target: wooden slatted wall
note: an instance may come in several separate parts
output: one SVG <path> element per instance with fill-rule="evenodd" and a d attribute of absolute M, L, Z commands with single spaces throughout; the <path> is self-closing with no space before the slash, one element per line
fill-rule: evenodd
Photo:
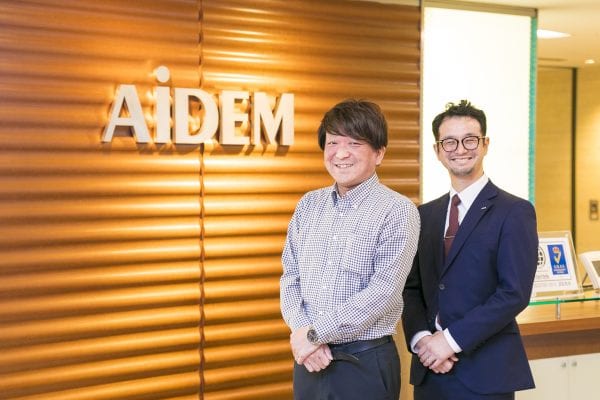
<path fill-rule="evenodd" d="M 291 91 L 295 96 L 295 144 L 286 150 L 272 145 L 238 148 L 206 146 L 204 157 L 205 291 L 204 400 L 244 399 L 291 399 L 291 374 L 293 361 L 289 347 L 289 332 L 282 322 L 279 309 L 280 256 L 289 219 L 300 196 L 308 190 L 332 184 L 324 169 L 321 152 L 316 142 L 316 130 L 323 113 L 335 103 L 348 97 L 369 98 L 381 104 L 389 121 L 391 142 L 379 175 L 385 183 L 417 201 L 419 196 L 419 35 L 420 13 L 418 7 L 396 6 L 350 1 L 219 0 L 202 2 L 202 87 L 207 91 L 232 90 L 263 91 L 273 95 Z"/>
<path fill-rule="evenodd" d="M 59 400 L 84 399 L 198 399 L 200 390 L 200 208 L 200 159 L 198 147 L 182 152 L 169 147 L 139 146 L 129 137 L 116 138 L 111 144 L 101 144 L 100 137 L 117 84 L 136 84 L 143 106 L 152 110 L 145 94 L 156 84 L 149 72 L 162 63 L 171 69 L 175 85 L 198 87 L 198 1 L 135 0 L 71 1 L 1 1 L 0 5 L 0 398 Z"/>
<path fill-rule="evenodd" d="M 391 142 L 379 173 L 384 183 L 418 201 L 419 194 L 419 8 L 359 1 L 131 0 L 78 1 L 30 0 L 0 4 L 0 399 L 98 400 L 141 399 L 291 399 L 291 361 L 287 330 L 279 316 L 278 289 L 281 250 L 288 220 L 299 197 L 307 190 L 330 184 L 314 134 L 324 110 L 346 97 L 369 98 L 381 104 L 389 120 Z M 156 82 L 150 72 L 161 64 L 171 69 L 172 87 L 200 88 L 215 93 L 223 89 L 262 91 L 274 96 L 286 92 L 295 93 L 295 145 L 285 149 L 273 145 L 242 148 L 217 146 L 136 145 L 131 137 L 116 137 L 110 144 L 101 144 L 100 137 L 117 84 L 135 84 L 145 111 L 152 112 L 150 93 Z"/>

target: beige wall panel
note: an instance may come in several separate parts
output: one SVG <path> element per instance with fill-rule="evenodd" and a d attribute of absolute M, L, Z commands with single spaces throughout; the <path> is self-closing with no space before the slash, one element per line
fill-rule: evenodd
<path fill-rule="evenodd" d="M 49 270 L 67 271 L 76 268 L 95 268 L 105 265 L 110 267 L 130 263 L 136 264 L 140 263 L 149 264 L 156 262 L 166 262 L 186 260 L 197 262 L 200 252 L 200 245 L 197 238 L 188 238 L 184 240 L 156 240 L 141 242 L 134 241 L 124 242 L 115 241 L 111 243 L 88 243 L 77 245 L 63 245 L 31 247 L 11 247 L 2 253 L 3 269 L 6 273 L 34 273 L 38 271 Z"/>
<path fill-rule="evenodd" d="M 136 197 L 134 202 L 124 198 L 115 198 L 109 202 L 101 198 L 57 199 L 46 199 L 42 202 L 35 199 L 21 199 L 17 202 L 11 202 L 0 208 L 0 219 L 12 223 L 23 218 L 45 222 L 51 220 L 56 220 L 60 221 L 69 220 L 77 221 L 93 219 L 101 220 L 126 218 L 175 217 L 200 214 L 200 204 L 197 195 L 191 194 L 187 196 L 181 194 L 176 197 L 160 195 L 154 196 L 141 195 Z"/>
<path fill-rule="evenodd" d="M 37 293 L 61 293 L 67 285 L 71 289 L 92 289 L 104 287 L 109 284 L 124 287 L 155 282 L 167 283 L 181 281 L 198 281 L 200 277 L 199 270 L 193 263 L 182 261 L 176 261 L 168 263 L 156 263 L 127 265 L 117 265 L 109 267 L 102 266 L 95 268 L 78 269 L 74 268 L 64 271 L 49 270 L 45 271 L 34 271 L 35 276 L 24 271 L 20 274 L 16 273 L 2 278 L 8 288 L 22 294 L 26 292 Z"/>
<path fill-rule="evenodd" d="M 153 378 L 123 380 L 119 382 L 108 385 L 92 385 L 81 388 L 54 391 L 45 393 L 41 396 L 37 395 L 18 396 L 18 400 L 102 400 L 123 399 L 146 398 L 159 398 L 162 400 L 192 400 L 198 398 L 197 389 L 198 380 L 196 371 L 192 372 L 174 373 L 168 376 L 153 377 Z"/>
<path fill-rule="evenodd" d="M 289 347 L 289 331 L 282 321 L 279 309 L 280 258 L 288 223 L 297 202 L 304 192 L 333 183 L 324 168 L 322 153 L 317 144 L 316 132 L 323 113 L 337 102 L 349 97 L 367 98 L 380 103 L 388 119 L 390 140 L 383 166 L 378 171 L 382 181 L 418 202 L 419 192 L 420 13 L 418 7 L 393 6 L 367 2 L 329 1 L 260 1 L 253 3 L 229 0 L 203 3 L 201 86 L 208 91 L 233 89 L 265 92 L 274 97 L 286 91 L 295 95 L 295 142 L 288 148 L 262 144 L 242 147 L 223 147 L 215 143 L 206 144 L 203 161 L 204 259 L 204 399 L 291 399 L 291 374 L 293 361 Z"/>
<path fill-rule="evenodd" d="M 13 372 L 19 370 L 33 370 L 40 365 L 67 365 L 76 360 L 92 359 L 109 351 L 113 354 L 125 355 L 132 352 L 150 353 L 156 349 L 166 350 L 176 348 L 194 348 L 197 344 L 197 328 L 182 328 L 177 329 L 122 335 L 117 335 L 107 338 L 99 338 L 83 339 L 71 342 L 33 345 L 25 348 L 7 350 L 2 355 L 2 364 L 0 368 L 3 372 Z"/>
<path fill-rule="evenodd" d="M 218 215 L 234 215 L 247 214 L 249 209 L 256 214 L 282 213 L 287 214 L 291 214 L 295 208 L 298 198 L 297 194 L 287 194 L 248 194 L 241 198 L 239 196 L 217 195 L 212 195 L 204 200 L 204 210 L 205 216 Z"/>
<path fill-rule="evenodd" d="M 331 178 L 322 173 L 320 174 L 277 174 L 275 170 L 273 174 L 244 174 L 244 168 L 236 174 L 208 175 L 204 176 L 204 187 L 207 197 L 213 194 L 230 194 L 279 193 L 294 193 L 298 191 L 306 191 L 314 189 L 321 186 L 326 186 L 332 183 Z"/>
<path fill-rule="evenodd" d="M 239 259 L 222 257 L 207 259 L 204 263 L 204 275 L 207 280 L 216 280 L 230 278 L 242 275 L 273 275 L 281 272 L 281 263 L 280 254 L 261 257 L 249 257 L 244 259 L 242 264 Z"/>
<path fill-rule="evenodd" d="M 223 303 L 217 303 L 205 305 L 204 310 L 205 317 L 213 322 L 241 320 L 248 319 L 249 315 L 253 319 L 262 319 L 280 314 L 279 301 L 277 298 L 270 298 L 262 298 L 255 300 L 232 301 Z M 286 340 L 287 345 L 289 349 L 289 342 Z M 210 291 L 213 289 L 206 289 Z"/>
<path fill-rule="evenodd" d="M 577 233 L 575 246 L 578 253 L 595 250 L 600 250 L 600 220 L 590 220 L 589 215 L 589 204 L 590 200 L 600 201 L 600 180 L 597 173 L 600 169 L 600 160 L 598 156 L 600 152 L 600 101 L 597 96 L 600 91 L 600 67 L 583 68 L 578 71 L 577 88 L 578 96 L 576 154 L 576 202 L 575 206 Z"/>
<path fill-rule="evenodd" d="M 21 321 L 4 326 L 0 333 L 0 337 L 4 346 L 18 348 L 26 344 L 27 346 L 44 343 L 53 343 L 77 341 L 83 338 L 103 338 L 109 334 L 125 334 L 129 332 L 143 332 L 155 330 L 161 330 L 166 326 L 178 326 L 197 327 L 197 321 L 200 316 L 199 309 L 186 306 L 151 308 L 140 311 L 118 311 L 93 315 Z M 60 353 L 55 356 L 60 357 Z"/>
<path fill-rule="evenodd" d="M 174 86 L 199 87 L 198 1 L 81 1 L 44 0 L 32 2 L 1 2 L 0 7 L 0 142 L 0 276 L 0 396 L 4 399 L 177 399 L 198 399 L 200 391 L 201 252 L 200 147 L 177 149 L 173 146 L 136 145 L 132 137 L 118 137 L 110 144 L 99 142 L 117 84 L 135 84 L 143 107 L 151 112 L 151 103 L 147 94 L 156 84 L 151 72 L 158 64 L 170 67 Z"/>
<path fill-rule="evenodd" d="M 291 360 L 287 330 L 280 317 L 278 290 L 281 253 L 288 221 L 300 196 L 306 191 L 330 184 L 314 134 L 324 111 L 346 97 L 370 98 L 381 105 L 389 121 L 390 139 L 384 166 L 378 171 L 383 182 L 418 202 L 419 186 L 420 8 L 340 0 L 290 2 L 286 1 L 181 0 L 85 1 L 42 0 L 33 2 L 4 2 L 0 4 L 0 142 L 0 275 L 0 397 L 8 399 L 83 400 L 155 399 L 170 400 L 213 399 L 291 399 Z M 118 84 L 135 84 L 144 113 L 152 114 L 153 68 L 165 64 L 171 72 L 170 87 L 199 88 L 216 94 L 223 89 L 263 91 L 273 96 L 286 92 L 295 94 L 295 144 L 288 148 L 263 144 L 245 148 L 220 146 L 216 141 L 197 146 L 137 144 L 130 134 L 116 135 L 110 144 L 99 142 Z"/>
<path fill-rule="evenodd" d="M 242 344 L 250 341 L 259 342 L 263 337 L 266 342 L 276 339 L 281 339 L 288 336 L 286 327 L 277 319 L 273 319 L 268 321 L 263 321 L 259 324 L 255 323 L 258 321 L 242 322 L 222 323 L 211 325 L 207 325 L 204 331 L 206 341 L 211 344 L 205 351 L 214 346 L 233 344 Z M 236 361 L 239 365 L 239 360 Z"/>
<path fill-rule="evenodd" d="M 153 354 L 146 356 L 128 357 L 120 359 L 111 356 L 111 360 L 91 362 L 78 362 L 78 367 L 75 369 L 69 366 L 63 367 L 53 367 L 31 371 L 21 371 L 17 373 L 4 375 L 0 389 L 4 395 L 9 396 L 28 391 L 25 387 L 29 389 L 50 384 L 55 392 L 72 387 L 72 381 L 76 380 L 79 386 L 90 386 L 107 381 L 119 381 L 124 377 L 137 378 L 152 374 L 153 375 L 160 371 L 174 371 L 187 369 L 191 371 L 196 370 L 199 363 L 199 355 L 195 348 L 187 351 L 173 352 L 165 352 L 161 354 Z"/>
<path fill-rule="evenodd" d="M 535 204 L 537 215 L 539 231 L 571 231 L 571 201 L 572 147 L 573 71 L 569 69 L 549 68 L 541 68 L 538 72 L 537 84 L 535 162 Z"/>

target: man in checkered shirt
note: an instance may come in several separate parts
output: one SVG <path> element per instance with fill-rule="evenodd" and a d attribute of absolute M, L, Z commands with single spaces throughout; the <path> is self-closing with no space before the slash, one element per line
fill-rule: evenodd
<path fill-rule="evenodd" d="M 420 225 L 417 209 L 409 199 L 381 184 L 376 173 L 376 167 L 381 164 L 387 144 L 387 123 L 379 107 L 370 101 L 348 100 L 336 105 L 325 114 L 318 131 L 319 146 L 324 150 L 324 166 L 335 181 L 334 185 L 306 193 L 299 202 L 289 224 L 287 238 L 282 256 L 283 272 L 280 282 L 280 299 L 283 318 L 292 331 L 290 341 L 294 359 L 294 399 L 318 400 L 322 399 L 359 400 L 398 399 L 400 388 L 400 360 L 391 336 L 395 331 L 403 309 L 402 291 L 416 251 Z"/>

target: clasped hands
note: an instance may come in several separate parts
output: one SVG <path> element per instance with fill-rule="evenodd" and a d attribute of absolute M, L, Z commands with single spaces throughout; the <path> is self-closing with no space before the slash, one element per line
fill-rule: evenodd
<path fill-rule="evenodd" d="M 297 329 L 290 334 L 290 342 L 295 361 L 300 365 L 304 365 L 309 372 L 317 372 L 326 368 L 334 358 L 329 347 L 327 344 L 316 345 L 307 340 L 307 332 L 310 326 L 306 326 Z"/>
<path fill-rule="evenodd" d="M 453 350 L 444 337 L 443 332 L 437 331 L 435 334 L 421 338 L 417 343 L 415 349 L 421 363 L 426 367 L 437 373 L 446 373 L 450 371 L 458 360 Z"/>

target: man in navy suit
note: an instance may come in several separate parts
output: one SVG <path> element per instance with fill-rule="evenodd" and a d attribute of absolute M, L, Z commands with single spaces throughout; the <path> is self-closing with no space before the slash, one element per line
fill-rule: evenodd
<path fill-rule="evenodd" d="M 464 99 L 459 104 L 449 103 L 446 109 L 433 120 L 432 127 L 436 142 L 434 146 L 438 159 L 448 171 L 451 182 L 450 192 L 437 199 L 420 206 L 421 230 L 417 253 L 403 293 L 405 306 L 402 319 L 407 344 L 412 354 L 410 381 L 414 386 L 415 400 L 501 400 L 514 399 L 514 392 L 535 386 L 515 317 L 528 305 L 537 264 L 538 240 L 535 211 L 530 202 L 510 194 L 494 185 L 483 172 L 483 160 L 488 151 L 489 139 L 486 135 L 486 115 Z"/>

